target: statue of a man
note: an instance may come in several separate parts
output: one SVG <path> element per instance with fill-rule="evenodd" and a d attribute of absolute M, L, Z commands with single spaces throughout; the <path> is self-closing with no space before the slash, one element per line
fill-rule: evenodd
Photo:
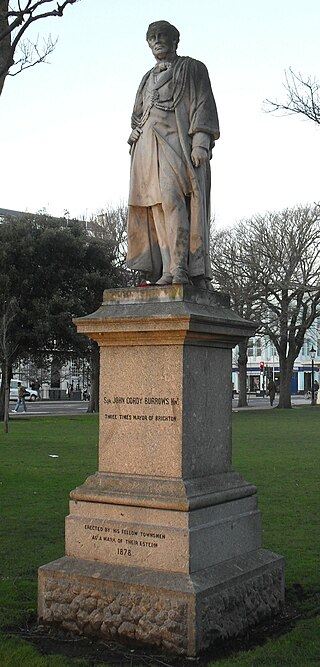
<path fill-rule="evenodd" d="M 210 197 L 210 161 L 214 144 L 219 137 L 219 125 L 216 107 L 207 70 L 204 64 L 191 58 L 178 56 L 176 52 L 180 37 L 178 30 L 165 20 L 150 24 L 147 33 L 147 41 L 156 60 L 156 65 L 144 75 L 138 89 L 132 116 L 132 131 L 128 141 L 131 146 L 131 170 L 128 215 L 128 253 L 127 264 L 129 268 L 140 272 L 154 284 L 161 285 L 188 283 L 204 288 L 210 285 L 211 273 L 209 250 Z"/>

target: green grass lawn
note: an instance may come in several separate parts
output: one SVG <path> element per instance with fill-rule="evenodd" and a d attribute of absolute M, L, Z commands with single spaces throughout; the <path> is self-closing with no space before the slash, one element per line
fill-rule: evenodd
<path fill-rule="evenodd" d="M 98 419 L 91 414 L 76 417 L 24 418 L 10 422 L 9 434 L 0 433 L 0 559 L 1 567 L 0 590 L 0 667 L 91 667 L 94 663 L 84 659 L 41 655 L 36 648 L 15 636 L 14 632 L 36 617 L 37 583 L 37 567 L 64 555 L 64 519 L 68 511 L 69 492 L 97 469 Z M 240 411 L 233 415 L 233 465 L 248 481 L 257 485 L 263 521 L 263 546 L 283 555 L 286 560 L 286 585 L 288 602 L 296 608 L 301 617 L 290 631 L 248 652 L 240 651 L 231 657 L 213 662 L 220 667 L 307 667 L 320 666 L 320 627 L 318 618 L 320 595 L 319 554 L 320 531 L 319 510 L 320 408 L 304 406 L 290 410 Z M 165 664 L 175 664 L 169 658 Z"/>

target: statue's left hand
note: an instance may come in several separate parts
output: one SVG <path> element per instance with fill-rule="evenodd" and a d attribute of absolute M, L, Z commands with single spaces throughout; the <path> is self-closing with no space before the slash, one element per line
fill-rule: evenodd
<path fill-rule="evenodd" d="M 192 149 L 191 156 L 191 160 L 194 167 L 198 167 L 202 164 L 204 164 L 209 161 L 209 153 L 207 149 L 200 146 L 197 146 Z"/>

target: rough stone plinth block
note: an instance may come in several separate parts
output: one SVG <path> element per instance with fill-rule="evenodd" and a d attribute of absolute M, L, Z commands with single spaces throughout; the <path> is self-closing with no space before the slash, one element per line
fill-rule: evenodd
<path fill-rule="evenodd" d="M 260 550 L 252 554 L 234 559 L 191 575 L 172 574 L 124 567 L 114 567 L 100 563 L 69 558 L 65 557 L 39 569 L 39 618 L 43 624 L 57 624 L 66 630 L 78 634 L 94 635 L 109 640 L 130 640 L 176 653 L 193 656 L 219 639 L 227 638 L 240 634 L 263 619 L 268 618 L 279 611 L 284 600 L 283 577 L 283 559 L 268 551 Z"/>

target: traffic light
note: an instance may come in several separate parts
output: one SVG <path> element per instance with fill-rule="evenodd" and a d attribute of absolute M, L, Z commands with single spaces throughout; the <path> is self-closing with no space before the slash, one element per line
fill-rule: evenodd
<path fill-rule="evenodd" d="M 262 361 L 260 361 L 260 372 L 263 373 L 264 371 L 264 362 Z"/>

